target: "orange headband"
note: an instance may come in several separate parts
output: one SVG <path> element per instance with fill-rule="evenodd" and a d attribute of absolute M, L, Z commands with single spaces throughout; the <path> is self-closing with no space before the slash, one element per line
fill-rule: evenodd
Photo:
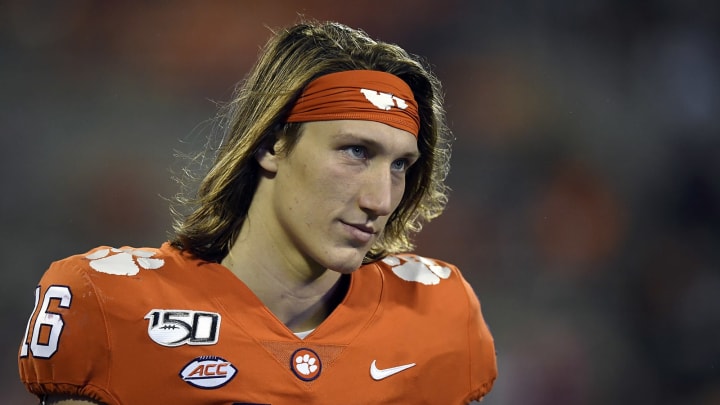
<path fill-rule="evenodd" d="M 302 122 L 347 119 L 375 121 L 412 133 L 417 139 L 420 123 L 417 104 L 410 88 L 403 80 L 390 73 L 370 70 L 352 70 L 324 75 L 309 83 L 290 112 L 287 122 Z"/>

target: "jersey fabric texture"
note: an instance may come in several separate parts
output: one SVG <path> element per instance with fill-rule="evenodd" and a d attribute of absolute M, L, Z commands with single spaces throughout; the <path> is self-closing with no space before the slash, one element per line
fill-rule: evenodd
<path fill-rule="evenodd" d="M 160 249 L 103 247 L 53 263 L 35 291 L 35 304 L 19 353 L 19 375 L 29 391 L 37 395 L 60 394 L 88 397 L 106 404 L 342 404 L 465 404 L 480 399 L 490 390 L 497 375 L 494 342 L 482 316 L 477 296 L 454 265 L 414 255 L 397 255 L 362 267 L 350 275 L 350 286 L 342 303 L 304 339 L 300 339 L 271 313 L 243 282 L 224 266 L 195 259 L 165 243 Z"/>

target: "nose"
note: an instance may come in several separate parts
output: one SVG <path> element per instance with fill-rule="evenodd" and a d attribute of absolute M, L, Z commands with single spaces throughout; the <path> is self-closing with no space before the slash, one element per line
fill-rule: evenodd
<path fill-rule="evenodd" d="M 378 167 L 373 170 L 368 170 L 367 175 L 360 193 L 359 200 L 360 208 L 372 216 L 386 216 L 391 214 L 395 207 L 394 196 L 394 189 L 397 185 L 393 181 L 393 176 L 389 169 Z"/>

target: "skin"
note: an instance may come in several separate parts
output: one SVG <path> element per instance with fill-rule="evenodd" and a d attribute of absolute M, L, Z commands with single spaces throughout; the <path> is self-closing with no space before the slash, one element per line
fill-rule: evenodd
<path fill-rule="evenodd" d="M 410 133 L 378 122 L 355 120 L 337 120 L 305 123 L 299 140 L 291 152 L 283 155 L 279 144 L 257 154 L 256 158 L 263 171 L 246 220 L 236 241 L 222 263 L 246 284 L 279 320 L 295 332 L 315 329 L 345 296 L 346 283 L 341 282 L 343 275 L 350 274 L 361 266 L 363 258 L 385 226 L 390 215 L 399 205 L 405 189 L 405 177 L 407 170 L 419 157 L 416 138 Z M 89 400 L 49 397 L 47 403 L 61 405 L 84 405 L 97 403 Z"/>
<path fill-rule="evenodd" d="M 319 325 L 334 307 L 339 295 L 345 295 L 338 282 L 342 274 L 349 274 L 357 269 L 402 198 L 407 170 L 418 158 L 417 141 L 411 133 L 378 122 L 354 120 L 337 120 L 305 123 L 300 139 L 288 156 L 265 149 L 257 158 L 264 171 L 244 225 L 236 242 L 222 263 L 241 279 L 275 315 L 293 331 L 309 330 Z M 274 150 L 280 150 L 280 145 L 275 145 Z M 260 255 L 256 252 L 274 252 Z"/>

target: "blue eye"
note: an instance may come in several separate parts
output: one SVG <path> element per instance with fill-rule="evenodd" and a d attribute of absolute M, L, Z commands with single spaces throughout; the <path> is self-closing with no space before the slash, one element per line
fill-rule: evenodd
<path fill-rule="evenodd" d="M 345 149 L 350 156 L 354 158 L 361 159 L 365 159 L 369 156 L 368 155 L 366 148 L 361 146 L 353 145 L 354 146 L 350 146 Z"/>
<path fill-rule="evenodd" d="M 405 159 L 398 159 L 393 162 L 391 166 L 392 170 L 397 171 L 406 171 L 409 165 L 407 160 Z"/>

